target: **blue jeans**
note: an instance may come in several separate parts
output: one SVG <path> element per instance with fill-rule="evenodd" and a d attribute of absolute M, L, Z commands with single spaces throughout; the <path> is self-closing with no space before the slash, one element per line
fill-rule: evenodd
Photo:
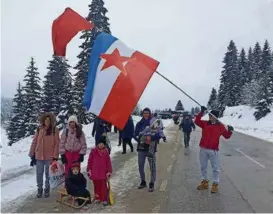
<path fill-rule="evenodd" d="M 210 161 L 213 173 L 213 182 L 219 184 L 220 163 L 219 151 L 209 149 L 201 148 L 200 150 L 199 157 L 201 168 L 202 180 L 207 180 L 207 171 L 208 161 Z"/>
<path fill-rule="evenodd" d="M 37 160 L 36 167 L 36 175 L 37 185 L 38 189 L 42 189 L 43 187 L 43 181 L 44 171 L 45 173 L 45 189 L 48 190 L 50 189 L 49 176 L 49 170 L 50 162 L 52 161 L 46 160 Z"/>
<path fill-rule="evenodd" d="M 146 181 L 145 174 L 145 162 L 147 157 L 150 167 L 151 178 L 150 181 L 152 183 L 154 183 L 156 179 L 156 159 L 155 152 L 152 158 L 148 151 L 139 151 L 138 154 L 138 162 L 140 177 L 142 181 Z"/>

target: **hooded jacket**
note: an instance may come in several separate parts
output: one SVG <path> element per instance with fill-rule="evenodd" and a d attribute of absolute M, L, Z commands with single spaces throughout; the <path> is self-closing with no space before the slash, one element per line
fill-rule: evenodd
<path fill-rule="evenodd" d="M 107 173 L 112 173 L 112 165 L 111 163 L 110 156 L 107 149 L 100 150 L 100 149 L 96 147 L 92 149 L 89 156 L 87 170 L 90 171 L 91 171 L 91 180 L 106 180 L 107 178 Z"/>
<path fill-rule="evenodd" d="M 33 139 L 30 149 L 29 153 L 29 157 L 33 157 L 35 155 L 36 160 L 52 160 L 53 158 L 57 159 L 59 154 L 59 132 L 57 128 L 55 126 L 56 121 L 55 116 L 51 113 L 46 113 L 40 116 L 40 123 L 41 125 L 36 132 Z M 50 117 L 51 125 L 52 129 L 50 135 L 47 134 L 47 131 L 43 125 L 42 125 L 45 120 L 46 117 Z"/>

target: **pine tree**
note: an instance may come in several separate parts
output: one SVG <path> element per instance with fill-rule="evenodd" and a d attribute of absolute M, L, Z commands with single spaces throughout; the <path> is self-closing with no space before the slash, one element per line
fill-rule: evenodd
<path fill-rule="evenodd" d="M 39 72 L 37 72 L 38 68 L 36 67 L 35 66 L 35 62 L 33 57 L 32 56 L 29 67 L 26 69 L 27 73 L 24 78 L 25 86 L 23 87 L 24 93 L 23 97 L 27 102 L 27 106 L 25 110 L 25 118 L 26 132 L 26 136 L 32 135 L 34 134 L 37 127 L 38 118 L 39 110 L 40 112 L 41 94 L 41 88 L 39 84 L 40 80 L 39 76 Z"/>
<path fill-rule="evenodd" d="M 184 108 L 182 103 L 181 100 L 179 100 L 176 105 L 175 107 L 175 111 L 184 111 Z"/>
<path fill-rule="evenodd" d="M 253 66 L 254 66 L 253 52 L 251 46 L 248 51 L 247 59 L 246 70 L 246 76 L 245 83 L 249 83 L 253 80 L 254 70 Z"/>
<path fill-rule="evenodd" d="M 13 99 L 12 114 L 12 116 L 7 128 L 7 134 L 9 141 L 9 145 L 11 145 L 25 136 L 26 133 L 25 132 L 26 130 L 24 124 L 24 102 L 22 88 L 20 83 L 18 83 L 17 93 L 15 95 Z"/>
<path fill-rule="evenodd" d="M 238 67 L 237 50 L 235 43 L 231 40 L 229 45 L 227 49 L 228 49 L 227 53 L 225 55 L 223 62 L 224 64 L 223 69 L 220 80 L 220 87 L 218 95 L 219 106 L 220 112 L 221 116 L 226 106 L 233 106 L 238 105 L 239 102 L 238 97 L 240 97 L 240 85 L 238 79 L 239 71 Z"/>
<path fill-rule="evenodd" d="M 193 106 L 191 109 L 191 115 L 195 115 L 195 108 Z"/>
<path fill-rule="evenodd" d="M 266 41 L 263 48 L 261 61 L 260 65 L 260 69 L 258 73 L 258 77 L 261 84 L 261 91 L 259 91 L 260 96 L 258 98 L 258 102 L 255 108 L 256 110 L 254 114 L 255 118 L 258 120 L 270 113 L 270 108 L 272 104 L 272 94 L 271 92 L 272 84 L 270 76 L 272 63 L 272 57 L 270 47 L 267 40 Z"/>
<path fill-rule="evenodd" d="M 238 62 L 239 74 L 240 79 L 239 86 L 240 84 L 240 88 L 241 90 L 243 86 L 248 82 L 249 76 L 247 69 L 248 62 L 247 61 L 246 54 L 244 49 L 243 47 L 240 53 Z"/>
<path fill-rule="evenodd" d="M 43 108 L 42 108 L 44 112 L 50 112 L 54 113 L 57 117 L 57 122 L 58 128 L 62 129 L 65 125 L 68 118 L 73 112 L 72 105 L 72 79 L 71 74 L 69 70 L 70 67 L 65 59 L 57 56 L 53 56 L 53 59 L 49 61 L 48 72 L 45 77 L 46 81 L 45 79 L 43 90 L 44 94 L 43 101 Z"/>
<path fill-rule="evenodd" d="M 253 72 L 254 70 L 253 75 L 253 79 L 258 80 L 259 80 L 260 76 L 258 75 L 262 73 L 261 70 L 262 53 L 261 47 L 259 43 L 257 42 L 255 45 L 254 49 L 253 50 Z"/>
<path fill-rule="evenodd" d="M 195 107 L 195 114 L 197 114 L 201 111 L 200 108 L 201 107 Z"/>
<path fill-rule="evenodd" d="M 217 92 L 215 88 L 212 88 L 211 94 L 208 102 L 207 107 L 209 110 L 216 109 L 217 109 L 218 105 L 217 96 Z"/>
<path fill-rule="evenodd" d="M 56 60 L 52 59 L 54 60 L 49 61 L 49 63 L 48 68 L 47 66 L 48 71 L 44 78 L 45 78 L 44 85 L 43 83 L 43 88 L 42 107 L 42 111 L 45 112 L 50 112 L 55 114 L 55 116 L 58 112 L 58 105 L 57 98 L 58 100 L 57 94 L 58 92 L 56 87 L 57 83 L 56 79 L 56 75 L 57 65 L 58 67 Z"/>
<path fill-rule="evenodd" d="M 78 116 L 81 123 L 87 124 L 87 123 L 91 122 L 91 115 L 86 113 L 86 112 L 82 105 L 83 102 L 84 90 L 87 83 L 87 77 L 89 65 L 89 60 L 92 47 L 97 35 L 102 32 L 111 33 L 109 26 L 110 26 L 108 19 L 105 14 L 109 11 L 104 7 L 104 0 L 93 0 L 89 7 L 89 13 L 87 19 L 92 22 L 96 26 L 91 30 L 85 31 L 80 38 L 84 41 L 80 47 L 82 50 L 78 57 L 79 61 L 75 68 L 78 72 L 74 75 L 76 76 L 73 91 L 73 100 L 74 98 L 73 107 L 75 112 Z"/>

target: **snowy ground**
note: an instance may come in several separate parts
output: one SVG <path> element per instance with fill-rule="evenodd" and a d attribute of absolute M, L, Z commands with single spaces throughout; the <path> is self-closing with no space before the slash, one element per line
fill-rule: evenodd
<path fill-rule="evenodd" d="M 1 197 L 1 204 L 10 202 L 15 199 L 23 199 L 27 195 L 31 193 L 36 190 L 36 184 L 35 169 L 29 166 L 30 160 L 28 154 L 30 146 L 32 139 L 31 137 L 26 138 L 18 142 L 11 147 L 7 145 L 7 140 L 5 131 L 1 128 Z M 95 142 L 91 135 L 91 131 L 93 127 L 93 124 L 90 124 L 83 127 L 86 136 L 87 142 L 89 148 L 93 147 Z M 118 143 L 116 139 L 111 141 L 112 148 L 111 157 L 116 156 L 117 152 L 121 151 L 121 147 L 117 147 Z M 165 127 L 172 123 L 172 120 L 162 120 Z M 82 164 L 83 170 L 87 165 L 87 156 Z M 138 122 L 140 119 L 140 117 L 133 117 L 134 123 Z"/>
<path fill-rule="evenodd" d="M 254 111 L 256 110 L 247 106 L 241 105 L 242 106 L 230 107 L 225 110 L 223 118 L 220 119 L 224 124 L 231 125 L 235 128 L 236 131 L 253 136 L 259 138 L 272 142 L 273 142 L 273 108 L 271 111 L 267 116 L 263 118 L 258 121 L 256 121 L 254 116 L 253 115 Z M 207 114 L 204 118 L 208 118 Z"/>

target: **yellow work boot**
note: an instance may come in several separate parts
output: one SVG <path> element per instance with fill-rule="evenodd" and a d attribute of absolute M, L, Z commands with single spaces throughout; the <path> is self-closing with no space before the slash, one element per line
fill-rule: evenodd
<path fill-rule="evenodd" d="M 209 188 L 209 184 L 208 180 L 202 180 L 200 184 L 197 186 L 197 190 L 204 190 Z"/>
<path fill-rule="evenodd" d="M 211 193 L 218 193 L 218 184 L 217 183 L 214 183 L 212 184 Z"/>

